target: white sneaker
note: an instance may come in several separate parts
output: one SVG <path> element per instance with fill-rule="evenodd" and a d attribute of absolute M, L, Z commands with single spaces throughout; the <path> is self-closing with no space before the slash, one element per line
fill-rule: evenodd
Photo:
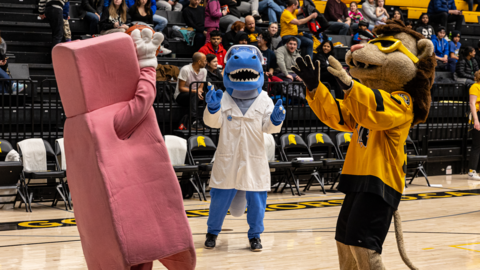
<path fill-rule="evenodd" d="M 480 177 L 475 170 L 469 170 L 468 175 L 469 179 L 476 180 L 480 180 Z"/>
<path fill-rule="evenodd" d="M 18 89 L 17 87 L 17 83 L 15 82 L 13 83 L 12 84 L 12 94 L 21 93 L 27 86 L 22 83 L 18 83 Z"/>
<path fill-rule="evenodd" d="M 172 51 L 163 47 L 162 45 L 158 54 L 159 55 L 167 55 L 171 53 Z"/>
<path fill-rule="evenodd" d="M 252 16 L 253 16 L 256 21 L 257 19 L 257 21 L 261 19 L 261 15 L 259 14 L 257 10 L 253 10 L 252 12 Z"/>

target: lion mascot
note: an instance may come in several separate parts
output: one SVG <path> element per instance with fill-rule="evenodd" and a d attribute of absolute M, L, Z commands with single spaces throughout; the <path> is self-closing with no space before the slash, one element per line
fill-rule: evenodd
<path fill-rule="evenodd" d="M 329 89 L 320 82 L 320 63 L 313 64 L 309 57 L 296 59 L 295 73 L 302 78 L 307 88 L 307 99 L 310 106 L 320 120 L 332 128 L 342 132 L 354 132 L 346 157 L 338 189 L 346 194 L 337 222 L 336 235 L 337 246 L 341 270 L 379 270 L 384 269 L 381 257 L 383 244 L 394 215 L 398 247 L 403 260 L 410 269 L 416 269 L 408 259 L 404 251 L 400 217 L 397 211 L 405 185 L 405 175 L 404 166 L 406 162 L 405 143 L 411 127 L 426 120 L 431 102 L 430 90 L 433 84 L 435 66 L 434 47 L 431 41 L 414 31 L 405 27 L 404 23 L 398 20 L 390 20 L 384 25 L 377 26 L 374 31 L 378 37 L 366 44 L 353 45 L 346 55 L 346 62 L 350 68 L 350 74 L 361 82 L 354 81 L 335 58 L 330 57 L 328 71 L 335 76 L 345 93 L 345 100 L 337 100 L 330 93 Z"/>

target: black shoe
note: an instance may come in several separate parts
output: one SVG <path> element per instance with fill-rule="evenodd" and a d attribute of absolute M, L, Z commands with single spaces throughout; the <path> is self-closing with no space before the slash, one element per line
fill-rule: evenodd
<path fill-rule="evenodd" d="M 200 131 L 204 130 L 204 127 L 200 121 L 195 121 L 192 123 L 191 130 L 195 130 Z"/>
<path fill-rule="evenodd" d="M 213 249 L 216 245 L 216 243 L 217 235 L 212 235 L 214 234 L 207 233 L 206 235 L 205 248 L 208 249 Z"/>
<path fill-rule="evenodd" d="M 253 238 L 249 240 L 250 242 L 251 247 L 250 245 L 251 252 L 252 251 L 254 252 L 258 252 L 262 251 L 261 239 L 259 238 Z"/>

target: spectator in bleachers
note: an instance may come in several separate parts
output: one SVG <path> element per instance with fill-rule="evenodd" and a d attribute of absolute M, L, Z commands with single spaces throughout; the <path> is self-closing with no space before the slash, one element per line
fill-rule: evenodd
<path fill-rule="evenodd" d="M 172 11 L 173 8 L 173 11 L 178 11 L 176 12 L 182 11 L 183 5 L 177 0 L 174 1 L 170 0 L 158 0 L 156 3 L 157 9 L 160 10 Z"/>
<path fill-rule="evenodd" d="M 325 83 L 329 84 L 332 90 L 334 90 L 336 98 L 343 98 L 343 91 L 338 84 L 336 79 L 326 68 L 330 65 L 328 60 L 329 56 L 334 56 L 333 49 L 333 43 L 328 40 L 324 40 L 323 42 L 317 50 L 318 53 L 314 55 L 313 62 L 316 68 L 316 61 L 320 61 L 320 80 Z M 365 23 L 365 24 L 368 22 L 360 22 L 360 24 Z M 360 30 L 360 25 L 359 28 Z"/>
<path fill-rule="evenodd" d="M 211 54 L 215 55 L 216 56 L 218 60 L 218 64 L 222 66 L 223 69 L 225 66 L 224 62 L 224 58 L 227 52 L 224 48 L 221 42 L 222 42 L 221 32 L 219 30 L 215 30 L 211 32 L 210 37 L 210 42 L 206 43 L 203 47 L 200 48 L 199 52 L 200 52 L 206 55 Z"/>
<path fill-rule="evenodd" d="M 167 19 L 159 15 L 155 14 L 157 9 L 156 2 L 156 0 L 147 0 L 147 2 L 150 2 L 150 8 L 152 12 L 153 16 L 152 19 L 153 17 L 154 30 L 157 32 L 162 32 L 165 27 L 166 27 L 168 23 Z M 128 8 L 130 8 L 134 5 L 136 0 L 126 0 L 126 1 Z M 110 0 L 105 0 L 108 1 Z"/>
<path fill-rule="evenodd" d="M 10 73 L 8 69 L 8 58 L 6 55 L 7 49 L 7 45 L 4 39 L 0 37 L 0 79 L 9 79 L 11 78 Z M 23 91 L 25 87 L 23 83 L 19 83 L 17 86 L 17 82 L 13 82 L 4 80 L 5 81 L 0 81 L 0 93 L 9 93 L 11 90 L 13 94 L 18 93 Z"/>
<path fill-rule="evenodd" d="M 353 28 L 353 25 L 349 16 L 348 11 L 346 4 L 338 0 L 328 0 L 327 4 L 326 4 L 324 16 L 329 22 L 329 26 L 328 30 L 335 34 L 343 35 L 347 35 L 351 25 Z M 356 31 L 357 24 L 354 28 Z"/>
<path fill-rule="evenodd" d="M 62 41 L 64 35 L 63 30 L 64 25 L 63 16 L 63 7 L 66 1 L 62 0 L 40 0 L 38 6 L 38 10 L 40 14 L 39 16 L 42 20 L 46 19 L 50 26 L 52 33 L 52 49 L 56 45 Z"/>
<path fill-rule="evenodd" d="M 461 55 L 460 60 L 457 62 L 456 67 L 456 74 L 458 78 L 457 80 L 460 79 L 464 79 L 467 86 L 469 86 L 475 83 L 475 78 L 474 74 L 479 70 L 479 66 L 475 58 L 476 53 L 474 48 L 469 46 L 463 50 L 463 55 Z"/>
<path fill-rule="evenodd" d="M 362 13 L 358 10 L 358 7 L 356 2 L 351 2 L 350 5 L 350 10 L 348 14 L 352 22 L 357 23 L 357 24 L 364 20 Z"/>
<path fill-rule="evenodd" d="M 79 13 L 79 18 L 84 20 L 88 22 L 87 23 L 89 27 L 89 34 L 92 35 L 98 34 L 98 24 L 100 20 L 101 15 L 104 4 L 104 0 L 82 0 L 82 1 Z"/>
<path fill-rule="evenodd" d="M 200 0 L 190 0 L 190 4 L 184 7 L 182 11 L 183 17 L 186 25 L 195 29 L 194 47 L 194 51 L 198 51 L 205 43 L 206 35 L 207 33 L 205 27 L 205 7 L 199 6 Z"/>
<path fill-rule="evenodd" d="M 462 25 L 464 21 L 464 17 L 461 11 L 456 9 L 455 0 L 430 0 L 428 8 L 428 12 L 430 23 L 438 25 L 439 24 L 447 30 L 447 23 L 455 22 L 455 30 L 461 31 Z"/>
<path fill-rule="evenodd" d="M 245 32 L 241 31 L 237 33 L 235 37 L 235 41 L 234 45 L 248 45 L 249 43 L 249 38 L 247 33 Z"/>
<path fill-rule="evenodd" d="M 428 14 L 424 13 L 421 17 L 418 23 L 418 25 L 416 29 L 417 32 L 423 34 L 427 39 L 431 39 L 434 34 L 434 28 L 430 25 L 429 24 L 429 18 Z"/>
<path fill-rule="evenodd" d="M 437 61 L 437 65 L 436 69 L 442 71 L 446 70 L 447 64 L 448 63 L 449 47 L 448 41 L 445 38 L 446 35 L 445 28 L 440 26 L 436 34 L 437 35 L 432 35 L 432 42 L 434 46 L 435 57 Z"/>
<path fill-rule="evenodd" d="M 221 9 L 220 3 L 219 0 L 206 0 L 207 2 L 205 6 L 205 22 L 206 38 L 206 42 L 207 44 L 210 40 L 210 33 L 215 30 L 219 30 L 219 26 L 220 18 L 223 16 L 227 15 L 227 10 L 225 9 Z"/>
<path fill-rule="evenodd" d="M 191 64 L 182 67 L 179 74 L 174 97 L 177 103 L 181 106 L 186 107 L 190 107 L 190 110 L 192 118 L 201 117 L 201 114 L 197 114 L 198 101 L 204 100 L 203 82 L 202 84 L 192 82 L 206 81 L 207 74 L 207 70 L 205 69 L 207 62 L 206 56 L 202 53 L 196 52 L 193 55 Z M 191 129 L 202 130 L 204 126 L 198 121 L 192 123 Z M 191 89 L 191 95 L 190 92 L 190 87 Z"/>
<path fill-rule="evenodd" d="M 257 41 L 257 37 L 260 31 L 256 26 L 254 17 L 252 16 L 246 16 L 245 19 L 245 29 L 244 31 L 248 34 L 249 38 L 249 43 L 256 43 Z"/>
<path fill-rule="evenodd" d="M 151 3 L 150 0 L 135 0 L 134 4 L 129 8 L 128 13 L 132 22 L 142 22 L 144 23 L 153 25 L 153 14 L 151 9 L 150 8 Z"/>
<path fill-rule="evenodd" d="M 217 56 L 213 54 L 208 54 L 206 55 L 207 65 L 206 67 L 207 71 L 207 76 L 206 81 L 212 83 L 215 87 L 215 89 L 220 89 L 225 90 L 225 88 L 223 84 L 223 69 L 219 67 L 218 60 Z"/>
<path fill-rule="evenodd" d="M 130 17 L 127 12 L 127 6 L 125 0 L 114 0 L 110 2 L 108 7 L 103 10 L 99 24 L 101 34 L 108 34 L 118 32 L 125 32 L 129 27 L 125 24 L 130 23 Z"/>
<path fill-rule="evenodd" d="M 70 17 L 69 14 L 70 6 L 70 2 L 67 0 L 67 1 L 64 6 L 63 9 L 64 31 L 64 36 L 65 42 L 70 42 L 72 38 L 70 28 L 68 19 L 69 21 Z"/>
<path fill-rule="evenodd" d="M 474 5 L 475 4 L 477 4 L 476 12 L 480 12 L 480 0 L 465 0 L 467 3 L 469 7 L 469 11 L 473 11 Z"/>
<path fill-rule="evenodd" d="M 460 38 L 461 33 L 455 30 L 454 30 L 452 34 L 452 39 L 449 43 L 449 52 L 448 67 L 447 69 L 452 73 L 454 73 L 456 69 L 456 65 L 458 60 L 459 60 L 459 52 L 461 47 Z"/>
<path fill-rule="evenodd" d="M 396 9 L 394 12 L 393 19 L 400 20 L 403 22 L 404 22 L 404 20 L 403 15 L 401 11 Z"/>
<path fill-rule="evenodd" d="M 375 36 L 368 28 L 368 23 L 365 21 L 361 21 L 359 24 L 358 28 L 353 38 L 353 41 L 358 44 L 369 43 L 367 42 L 375 38 Z"/>
<path fill-rule="evenodd" d="M 231 31 L 227 32 L 224 37 L 222 42 L 224 47 L 224 49 L 228 51 L 229 48 L 235 44 L 235 38 L 238 32 L 242 32 L 244 31 L 245 23 L 244 23 L 240 21 L 236 21 L 231 27 Z"/>
<path fill-rule="evenodd" d="M 386 24 L 383 21 L 385 17 L 387 20 L 391 17 L 390 16 L 387 11 L 384 7 L 384 0 L 377 0 L 376 15 L 379 20 L 376 23 L 376 25 Z"/>
<path fill-rule="evenodd" d="M 283 81 L 292 82 L 295 80 L 298 81 L 302 81 L 300 77 L 295 74 L 291 68 L 294 65 L 296 65 L 295 60 L 296 58 L 301 57 L 297 49 L 298 43 L 297 39 L 294 37 L 289 37 L 286 41 L 284 46 L 281 47 L 276 50 L 275 53 L 277 60 L 277 68 L 274 73 L 274 77 L 275 76 L 283 80 Z"/>
<path fill-rule="evenodd" d="M 369 30 L 372 31 L 374 26 L 379 20 L 376 15 L 376 5 L 375 0 L 367 0 L 369 1 L 365 1 L 362 5 L 362 9 L 364 17 L 364 21 L 365 19 L 369 24 Z M 385 18 L 379 21 L 386 22 Z"/>
<path fill-rule="evenodd" d="M 313 58 L 313 43 L 312 39 L 302 36 L 298 36 L 298 26 L 304 24 L 317 17 L 317 13 L 315 12 L 305 18 L 301 19 L 297 19 L 297 14 L 303 13 L 302 9 L 298 9 L 299 5 L 298 0 L 288 0 L 287 8 L 283 12 L 281 18 L 281 31 L 280 35 L 282 39 L 283 44 L 287 44 L 287 40 L 290 40 L 291 36 L 297 39 L 297 44 L 299 48 L 305 48 L 308 55 Z"/>
<path fill-rule="evenodd" d="M 240 11 L 243 16 L 249 15 L 249 14 L 253 16 L 259 23 L 262 23 L 261 16 L 258 11 L 259 5 L 259 0 L 235 0 L 240 2 L 240 6 L 239 4 L 238 9 Z"/>
<path fill-rule="evenodd" d="M 229 32 L 231 28 L 231 25 L 236 22 L 241 20 L 241 12 L 236 8 L 241 4 L 240 0 L 220 0 L 220 3 L 221 7 L 227 11 L 227 15 L 222 16 L 219 21 L 221 30 L 225 32 Z"/>
<path fill-rule="evenodd" d="M 407 28 L 412 29 L 413 29 L 414 26 L 412 21 L 410 20 L 406 20 L 405 24 Z"/>
<path fill-rule="evenodd" d="M 277 59 L 275 54 L 270 48 L 271 43 L 272 39 L 268 31 L 264 31 L 259 34 L 257 39 L 258 41 L 258 47 L 262 53 L 265 63 L 266 67 L 265 76 L 269 77 L 273 76 L 274 71 L 277 67 Z"/>
<path fill-rule="evenodd" d="M 475 80 L 475 84 L 472 85 L 469 90 L 469 102 L 471 114 L 474 125 L 471 131 L 472 139 L 472 147 L 469 159 L 469 169 L 468 173 L 469 179 L 480 180 L 480 177 L 477 172 L 479 163 L 480 155 L 480 123 L 479 119 L 480 115 L 479 113 L 480 105 L 480 71 L 477 71 L 474 75 Z"/>
<path fill-rule="evenodd" d="M 268 26 L 268 31 L 272 39 L 270 46 L 270 48 L 273 52 L 276 49 L 281 41 L 281 38 L 278 32 L 278 23 L 270 23 L 269 28 Z"/>

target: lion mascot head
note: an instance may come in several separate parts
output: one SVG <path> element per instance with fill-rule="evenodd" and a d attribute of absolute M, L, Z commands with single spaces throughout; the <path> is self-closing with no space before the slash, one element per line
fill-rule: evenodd
<path fill-rule="evenodd" d="M 375 26 L 374 32 L 378 37 L 367 44 L 355 45 L 346 55 L 346 62 L 350 67 L 350 74 L 367 87 L 375 89 L 381 89 L 391 93 L 397 91 L 404 91 L 410 94 L 413 100 L 414 116 L 414 125 L 425 122 L 429 112 L 431 100 L 430 90 L 434 82 L 435 70 L 436 63 L 433 43 L 422 35 L 406 27 L 402 21 L 398 20 L 390 20 L 384 25 Z"/>

